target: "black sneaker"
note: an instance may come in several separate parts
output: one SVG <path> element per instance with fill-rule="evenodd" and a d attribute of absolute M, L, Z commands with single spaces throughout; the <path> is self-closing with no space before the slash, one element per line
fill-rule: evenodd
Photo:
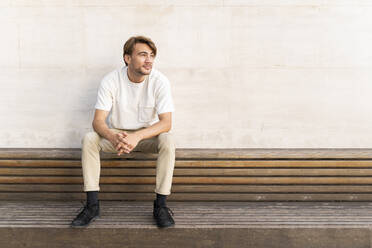
<path fill-rule="evenodd" d="M 94 220 L 99 217 L 99 211 L 100 213 L 99 206 L 99 201 L 97 204 L 89 206 L 87 205 L 84 206 L 82 210 L 77 216 L 71 223 L 71 227 L 83 227 L 87 226 Z"/>
<path fill-rule="evenodd" d="M 168 207 L 164 206 L 158 206 L 156 203 L 156 201 L 154 201 L 154 205 L 153 216 L 155 218 L 157 226 L 161 228 L 170 227 L 174 225 L 175 225 L 174 219 L 172 217 L 173 213 Z"/>

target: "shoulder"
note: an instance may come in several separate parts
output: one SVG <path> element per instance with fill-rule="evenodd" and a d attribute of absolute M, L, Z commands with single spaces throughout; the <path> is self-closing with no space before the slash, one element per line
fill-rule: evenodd
<path fill-rule="evenodd" d="M 104 75 L 104 76 L 101 81 L 101 86 L 111 88 L 116 87 L 116 86 L 120 79 L 120 73 L 122 69 L 122 68 L 120 69 L 116 69 Z"/>
<path fill-rule="evenodd" d="M 150 81 L 152 81 L 155 85 L 157 87 L 162 87 L 171 85 L 169 80 L 163 73 L 158 70 L 154 68 L 153 68 L 151 73 L 150 76 Z"/>

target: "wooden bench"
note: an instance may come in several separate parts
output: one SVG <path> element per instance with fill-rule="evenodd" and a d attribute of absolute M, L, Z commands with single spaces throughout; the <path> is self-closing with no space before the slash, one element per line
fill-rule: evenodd
<path fill-rule="evenodd" d="M 247 247 L 262 248 L 266 247 L 307 248 L 333 247 L 342 248 L 371 247 L 372 203 L 364 201 L 372 200 L 372 149 L 177 149 L 172 193 L 168 204 L 175 214 L 176 227 L 164 230 L 157 229 L 151 216 L 154 194 L 156 154 L 133 153 L 120 157 L 113 154 L 102 154 L 101 187 L 101 217 L 84 229 L 72 229 L 68 225 L 78 212 L 85 196 L 82 190 L 81 149 L 0 149 L 0 248 L 88 247 L 92 248 L 115 247 L 171 247 L 186 248 Z"/>
<path fill-rule="evenodd" d="M 176 149 L 176 163 L 173 181 L 172 194 L 168 200 L 175 201 L 368 201 L 372 200 L 372 149 Z M 85 198 L 82 188 L 81 149 L 8 149 L 0 149 L 0 200 L 81 200 Z M 154 199 L 155 169 L 157 155 L 133 152 L 120 157 L 114 154 L 101 153 L 102 166 L 100 183 L 101 187 L 100 200 L 127 200 L 146 201 Z"/>

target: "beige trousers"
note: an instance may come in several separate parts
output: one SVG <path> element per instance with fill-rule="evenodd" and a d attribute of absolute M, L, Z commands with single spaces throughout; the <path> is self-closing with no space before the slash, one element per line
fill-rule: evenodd
<path fill-rule="evenodd" d="M 141 140 L 132 151 L 136 151 L 158 153 L 156 172 L 156 183 L 155 192 L 164 195 L 169 195 L 171 192 L 172 179 L 175 162 L 175 145 L 173 137 L 171 133 L 165 132 L 151 138 Z M 100 168 L 101 168 L 99 151 L 110 153 L 117 153 L 115 147 L 106 139 L 100 136 L 95 132 L 88 132 L 82 140 L 82 164 L 84 184 L 84 191 L 99 191 Z M 115 132 L 126 131 L 130 133 L 137 130 L 109 129 Z"/>

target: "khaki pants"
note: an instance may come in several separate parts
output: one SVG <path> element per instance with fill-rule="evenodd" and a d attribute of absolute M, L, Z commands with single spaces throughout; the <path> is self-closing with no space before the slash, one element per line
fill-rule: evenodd
<path fill-rule="evenodd" d="M 160 134 L 157 136 L 147 139 L 141 140 L 132 151 L 136 151 L 158 153 L 156 172 L 156 185 L 155 192 L 164 195 L 169 195 L 171 192 L 172 179 L 175 162 L 175 144 L 171 133 L 166 132 Z M 84 183 L 84 191 L 99 191 L 100 165 L 100 159 L 99 152 L 101 151 L 109 153 L 117 153 L 114 146 L 106 139 L 100 136 L 95 132 L 88 132 L 82 140 L 82 164 Z M 129 133 L 137 130 L 130 130 L 110 129 L 115 132 L 126 131 Z"/>

